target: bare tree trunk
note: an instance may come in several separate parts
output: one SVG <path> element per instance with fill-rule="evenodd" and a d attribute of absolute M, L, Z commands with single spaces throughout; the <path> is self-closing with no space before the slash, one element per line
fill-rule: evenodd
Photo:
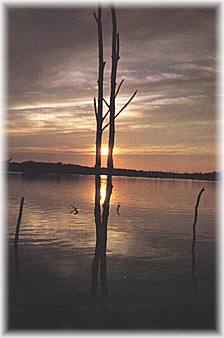
<path fill-rule="evenodd" d="M 117 33 L 117 26 L 115 9 L 112 5 L 111 9 L 112 19 L 112 59 L 111 80 L 110 102 L 110 117 L 109 121 L 110 125 L 109 133 L 108 152 L 107 166 L 109 170 L 112 170 L 114 166 L 113 163 L 113 152 L 115 136 L 115 107 L 116 87 L 117 65 L 118 64 L 119 56 L 119 36 Z"/>
<path fill-rule="evenodd" d="M 102 134 L 103 112 L 103 85 L 104 71 L 105 63 L 103 59 L 103 47 L 102 26 L 102 21 L 101 14 L 102 10 L 100 6 L 98 8 L 98 17 L 94 12 L 94 16 L 97 23 L 98 33 L 99 58 L 98 82 L 98 110 L 96 106 L 95 97 L 94 100 L 94 104 L 96 119 L 97 128 L 96 131 L 96 150 L 95 167 L 100 170 L 101 164 L 101 154 Z"/>

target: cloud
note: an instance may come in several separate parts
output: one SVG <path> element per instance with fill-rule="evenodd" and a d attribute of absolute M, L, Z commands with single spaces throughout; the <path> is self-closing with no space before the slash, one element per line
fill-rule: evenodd
<path fill-rule="evenodd" d="M 146 76 L 146 80 L 147 80 L 151 82 L 163 81 L 177 79 L 181 78 L 182 76 L 181 74 L 171 73 L 157 73 L 149 75 Z"/>
<path fill-rule="evenodd" d="M 217 75 L 216 26 L 216 8 L 140 8 L 130 9 L 119 7 L 117 11 L 118 26 L 120 35 L 120 56 L 117 82 L 126 78 L 116 103 L 118 111 L 137 88 L 138 93 L 126 110 L 117 119 L 116 145 L 131 149 L 137 152 L 141 149 L 156 149 L 165 155 L 162 149 L 178 146 L 182 154 L 182 145 L 193 154 L 196 150 L 192 148 L 194 144 L 202 154 L 215 153 L 216 133 L 216 79 Z M 96 25 L 91 8 L 58 9 L 48 8 L 22 8 L 10 7 L 8 11 L 8 107 L 7 120 L 8 144 L 19 152 L 19 147 L 30 154 L 38 149 L 40 153 L 49 147 L 49 154 L 57 148 L 56 154 L 73 149 L 88 149 L 95 141 L 95 120 L 93 108 L 93 97 L 97 95 L 98 50 Z M 105 98 L 109 100 L 110 71 L 111 67 L 111 19 L 109 9 L 103 9 L 103 28 L 105 52 Z M 169 148 L 170 157 L 173 148 Z"/>

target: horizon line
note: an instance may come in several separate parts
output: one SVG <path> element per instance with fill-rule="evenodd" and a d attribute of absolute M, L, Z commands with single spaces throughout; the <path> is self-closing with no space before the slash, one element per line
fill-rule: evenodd
<path fill-rule="evenodd" d="M 121 168 L 115 167 L 111 170 L 124 170 L 128 171 L 147 172 L 156 172 L 165 173 L 184 174 L 203 174 L 216 173 L 220 173 L 223 171 L 209 171 L 205 172 L 199 171 L 186 172 L 168 171 L 156 170 L 152 170 L 148 169 L 148 170 L 143 169 L 139 169 Z M 90 169 L 96 169 L 96 167 L 94 166 L 89 166 L 80 164 L 68 163 L 64 163 L 61 161 L 54 162 L 38 161 L 32 160 L 28 160 L 21 162 L 19 162 L 8 159 L 3 162 L 14 164 L 13 163 L 21 164 L 30 162 L 37 163 L 51 164 L 58 165 L 66 165 L 77 166 Z M 108 167 L 101 167 L 100 170 L 109 170 Z"/>

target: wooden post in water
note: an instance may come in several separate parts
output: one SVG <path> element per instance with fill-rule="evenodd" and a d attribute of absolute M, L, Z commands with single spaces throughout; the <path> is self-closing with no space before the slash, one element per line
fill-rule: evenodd
<path fill-rule="evenodd" d="M 23 208 L 24 201 L 24 197 L 22 196 L 21 200 L 20 205 L 19 213 L 17 221 L 16 230 L 14 242 L 14 245 L 17 245 L 19 240 L 19 234 L 20 226 L 22 218 Z"/>
<path fill-rule="evenodd" d="M 193 227 L 193 231 L 192 246 L 192 274 L 193 284 L 199 297 L 200 298 L 201 298 L 200 293 L 197 277 L 196 272 L 196 259 L 195 254 L 196 236 L 196 226 L 197 222 L 198 210 L 199 205 L 201 196 L 205 189 L 204 190 L 204 186 L 200 191 L 198 195 L 195 207 L 195 211 Z"/>
<path fill-rule="evenodd" d="M 196 233 L 196 228 L 197 220 L 198 212 L 198 208 L 201 196 L 204 190 L 205 190 L 204 187 L 200 190 L 200 191 L 198 195 L 197 200 L 195 207 L 195 213 L 193 227 L 193 238 L 195 241 Z"/>

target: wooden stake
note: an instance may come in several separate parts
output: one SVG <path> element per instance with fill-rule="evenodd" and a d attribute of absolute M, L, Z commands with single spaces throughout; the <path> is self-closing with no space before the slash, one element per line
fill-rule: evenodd
<path fill-rule="evenodd" d="M 200 293 L 199 286 L 197 278 L 196 269 L 196 258 L 195 254 L 196 236 L 196 226 L 197 222 L 198 210 L 199 205 L 201 196 L 205 189 L 204 190 L 204 186 L 200 191 L 198 195 L 195 207 L 195 211 L 193 227 L 193 231 L 192 248 L 192 275 L 193 283 L 200 300 Z"/>
<path fill-rule="evenodd" d="M 196 235 L 196 228 L 197 220 L 198 212 L 198 208 L 200 201 L 201 196 L 205 189 L 204 190 L 204 186 L 200 191 L 198 195 L 197 200 L 195 207 L 195 214 L 193 226 L 193 239 L 195 239 Z"/>
<path fill-rule="evenodd" d="M 23 208 L 24 201 L 24 197 L 22 195 L 20 206 L 18 218 L 16 228 L 16 232 L 14 241 L 14 245 L 17 245 L 19 240 L 19 234 L 20 226 L 22 218 Z"/>

